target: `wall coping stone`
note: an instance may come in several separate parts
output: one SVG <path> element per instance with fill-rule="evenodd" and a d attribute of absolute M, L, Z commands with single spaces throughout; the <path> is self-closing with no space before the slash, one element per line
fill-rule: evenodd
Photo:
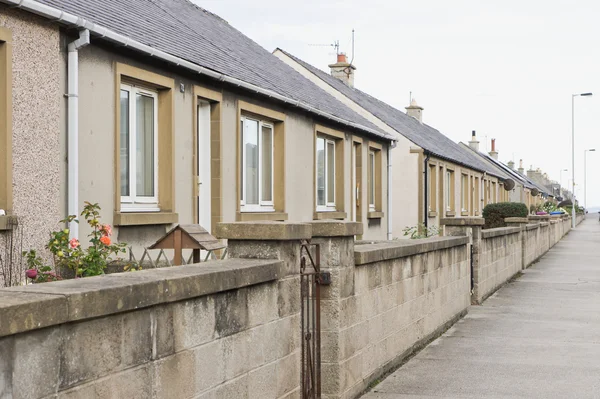
<path fill-rule="evenodd" d="M 507 235 L 520 233 L 521 230 L 520 227 L 499 227 L 501 228 L 497 228 L 482 230 L 482 238 L 487 239 L 485 238 L 490 238 Z"/>
<path fill-rule="evenodd" d="M 355 258 L 355 265 L 360 265 L 410 256 L 423 253 L 459 246 L 469 243 L 469 237 L 463 236 L 449 236 L 447 237 L 439 237 L 415 240 L 398 240 L 355 246 L 354 254 Z"/>
<path fill-rule="evenodd" d="M 440 221 L 440 225 L 457 226 L 483 226 L 485 223 L 485 219 L 481 217 L 462 217 L 460 218 L 442 218 Z"/>
<path fill-rule="evenodd" d="M 310 223 L 312 226 L 312 237 L 337 237 L 348 236 L 363 235 L 363 224 L 358 222 L 331 220 L 317 220 Z"/>
<path fill-rule="evenodd" d="M 505 223 L 520 223 L 527 224 L 529 223 L 529 219 L 526 217 L 508 217 L 504 219 Z"/>
<path fill-rule="evenodd" d="M 537 229 L 541 226 L 540 225 L 539 223 L 532 223 L 534 224 L 529 224 L 526 226 L 526 230 L 528 231 Z"/>
<path fill-rule="evenodd" d="M 312 237 L 312 226 L 308 223 L 302 223 L 271 221 L 251 221 L 247 222 L 218 223 L 216 227 L 216 236 L 221 239 L 236 240 L 268 240 L 283 241 L 309 239 Z"/>
<path fill-rule="evenodd" d="M 283 262 L 276 260 L 242 259 L 235 258 L 219 261 L 213 261 L 200 264 L 145 270 L 133 273 L 120 273 L 91 277 L 0 289 L 0 337 L 60 324 L 108 315 L 166 303 L 184 300 L 276 280 L 279 276 Z"/>
<path fill-rule="evenodd" d="M 543 227 L 548 227 L 550 223 L 548 222 L 540 222 L 540 226 Z"/>

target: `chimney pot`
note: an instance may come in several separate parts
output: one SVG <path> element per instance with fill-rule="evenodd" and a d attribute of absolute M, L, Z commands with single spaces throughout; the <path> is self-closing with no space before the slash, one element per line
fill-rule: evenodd
<path fill-rule="evenodd" d="M 496 151 L 495 144 L 495 139 L 491 139 L 491 148 L 492 148 L 489 154 L 494 160 L 498 160 L 498 152 Z"/>
<path fill-rule="evenodd" d="M 420 122 L 422 123 L 422 112 L 424 108 L 418 105 L 415 98 L 412 98 L 411 102 L 409 106 L 405 107 L 407 115 L 412 117 L 416 119 Z"/>
<path fill-rule="evenodd" d="M 329 65 L 331 75 L 336 78 L 340 80 L 348 86 L 353 87 L 354 85 L 354 72 L 356 68 L 353 64 L 348 63 L 346 53 L 338 53 L 337 56 L 337 63 Z"/>
<path fill-rule="evenodd" d="M 476 137 L 476 132 L 474 129 L 472 132 L 472 138 L 470 142 L 469 140 L 469 146 L 476 151 L 479 151 L 479 142 Z"/>

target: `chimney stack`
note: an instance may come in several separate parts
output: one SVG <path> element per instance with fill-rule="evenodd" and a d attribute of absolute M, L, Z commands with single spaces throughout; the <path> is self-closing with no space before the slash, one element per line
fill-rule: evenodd
<path fill-rule="evenodd" d="M 470 142 L 469 140 L 469 146 L 476 151 L 479 151 L 479 146 L 480 142 L 477 139 L 475 130 L 473 130 L 472 133 L 472 138 Z"/>
<path fill-rule="evenodd" d="M 420 122 L 422 123 L 422 112 L 424 108 L 418 105 L 415 98 L 413 98 L 409 106 L 405 107 L 407 115 L 412 117 L 416 119 Z"/>
<path fill-rule="evenodd" d="M 512 161 L 509 161 L 507 165 L 508 165 L 508 167 L 512 170 L 514 170 L 515 163 L 513 162 L 515 161 L 510 160 Z"/>
<path fill-rule="evenodd" d="M 347 57 L 345 53 L 341 53 L 337 55 L 337 62 L 329 65 L 332 76 L 340 80 L 350 87 L 354 87 L 354 71 L 357 68 L 347 62 Z"/>
<path fill-rule="evenodd" d="M 495 144 L 495 139 L 491 139 L 491 150 L 489 153 L 489 154 L 493 159 L 497 161 L 498 159 L 498 152 L 496 151 Z"/>
<path fill-rule="evenodd" d="M 524 175 L 524 171 L 525 171 L 523 167 L 523 161 L 521 158 L 519 166 L 518 171 L 519 174 Z"/>

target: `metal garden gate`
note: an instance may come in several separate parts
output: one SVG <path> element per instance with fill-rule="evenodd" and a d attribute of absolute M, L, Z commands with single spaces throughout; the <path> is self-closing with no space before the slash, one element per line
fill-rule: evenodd
<path fill-rule="evenodd" d="M 316 399 L 321 397 L 321 352 L 320 329 L 320 286 L 330 284 L 330 273 L 320 271 L 320 246 L 304 240 L 301 244 L 301 266 L 300 271 L 301 293 L 301 339 L 302 343 L 301 360 L 301 377 L 302 399 Z"/>

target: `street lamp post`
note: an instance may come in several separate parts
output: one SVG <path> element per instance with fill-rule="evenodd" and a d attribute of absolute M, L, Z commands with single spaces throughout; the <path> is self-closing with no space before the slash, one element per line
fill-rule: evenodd
<path fill-rule="evenodd" d="M 572 206 L 572 228 L 574 229 L 576 226 L 576 211 L 574 195 L 575 191 L 575 136 L 574 129 L 575 125 L 574 118 L 574 112 L 575 108 L 574 105 L 574 101 L 575 97 L 580 96 L 592 96 L 592 93 L 588 92 L 589 93 L 572 94 L 572 191 L 573 195 Z"/>
<path fill-rule="evenodd" d="M 562 190 L 562 173 L 563 171 L 567 172 L 569 170 L 567 169 L 561 169 L 560 172 L 560 182 L 559 182 Z"/>
<path fill-rule="evenodd" d="M 593 149 L 587 149 L 585 150 L 584 151 L 584 207 L 587 211 L 587 174 L 586 176 L 587 164 L 586 155 L 588 151 L 590 152 L 594 152 L 597 150 Z"/>

